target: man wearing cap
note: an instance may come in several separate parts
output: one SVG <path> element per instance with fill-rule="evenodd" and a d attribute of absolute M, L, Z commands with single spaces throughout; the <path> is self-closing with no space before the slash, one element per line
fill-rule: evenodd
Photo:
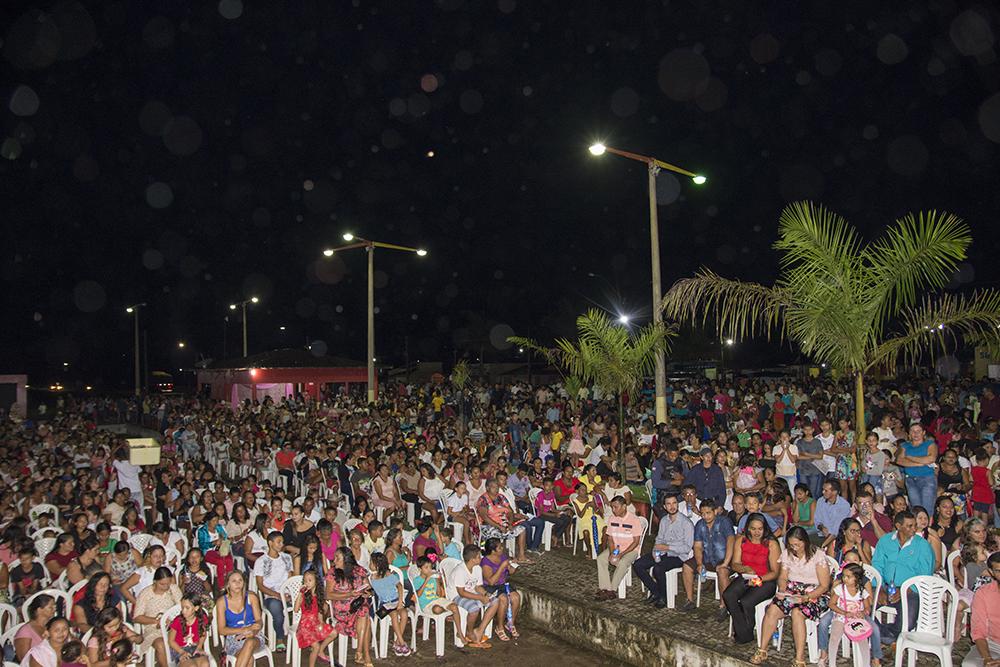
<path fill-rule="evenodd" d="M 684 483 L 695 487 L 699 499 L 713 499 L 718 507 L 723 507 L 726 497 L 726 488 L 724 474 L 720 467 L 714 464 L 712 450 L 708 447 L 703 447 L 700 451 L 700 464 L 693 466 L 684 477 Z"/>

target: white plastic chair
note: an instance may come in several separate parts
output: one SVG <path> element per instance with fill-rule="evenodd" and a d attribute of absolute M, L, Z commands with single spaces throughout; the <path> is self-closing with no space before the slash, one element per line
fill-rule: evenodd
<path fill-rule="evenodd" d="M 28 613 L 29 606 L 34 599 L 43 594 L 51 595 L 56 600 L 57 608 L 57 615 L 61 615 L 68 617 L 72 612 L 72 599 L 67 592 L 53 588 L 47 588 L 33 594 L 25 599 L 21 607 L 21 617 L 26 620 L 29 618 Z M 63 604 L 63 612 L 59 614 L 58 607 L 60 600 Z"/>
<path fill-rule="evenodd" d="M 30 508 L 27 515 L 30 523 L 36 522 L 39 516 L 43 514 L 50 513 L 53 515 L 53 526 L 60 526 L 60 514 L 58 508 L 54 505 L 45 503 L 41 503 Z"/>
<path fill-rule="evenodd" d="M 123 526 L 115 526 L 110 528 L 110 537 L 119 542 L 124 541 L 128 542 L 130 538 L 131 534 L 130 530 Z"/>
<path fill-rule="evenodd" d="M 0 634 L 4 633 L 13 626 L 18 624 L 19 619 L 17 610 L 14 606 L 7 604 L 0 604 Z"/>
<path fill-rule="evenodd" d="M 417 646 L 416 639 L 418 622 L 423 618 L 422 641 L 428 641 L 431 623 L 433 622 L 435 633 L 435 655 L 443 658 L 445 650 L 446 626 L 447 620 L 451 615 L 449 611 L 445 610 L 436 614 L 429 609 L 421 609 L 418 600 L 411 623 L 411 649 L 416 650 Z M 412 567 L 411 565 L 411 576 L 413 576 Z"/>
<path fill-rule="evenodd" d="M 446 597 L 453 599 L 457 595 L 457 591 L 453 590 L 450 584 L 454 571 L 459 567 L 464 567 L 464 563 L 457 559 L 451 557 L 442 559 L 439 568 L 446 590 Z M 464 648 L 464 642 L 460 639 L 461 629 L 457 626 L 454 627 L 454 645 L 459 648 Z M 469 612 L 459 605 L 458 609 L 462 627 L 467 627 Z M 491 621 L 486 628 L 485 636 L 490 637 L 492 632 L 493 621 Z"/>
<path fill-rule="evenodd" d="M 142 554 L 149 545 L 152 538 L 152 534 L 142 533 L 137 533 L 131 535 L 128 539 L 129 544 L 141 554 Z"/>
<path fill-rule="evenodd" d="M 629 565 L 625 576 L 620 583 L 617 592 L 619 599 L 626 599 L 627 587 L 632 586 L 632 569 Z M 638 550 L 641 556 L 642 546 L 647 533 L 649 525 L 648 520 L 644 517 L 638 517 L 642 528 L 642 536 L 641 534 Z"/>
<path fill-rule="evenodd" d="M 44 528 L 39 528 L 31 533 L 29 537 L 32 541 L 36 541 L 48 537 L 54 538 L 66 531 L 56 525 Z"/>
<path fill-rule="evenodd" d="M 354 528 L 362 523 L 361 519 L 356 518 L 352 518 L 347 520 L 343 523 L 343 530 L 346 535 Z"/>
<path fill-rule="evenodd" d="M 261 605 L 261 614 L 263 618 L 263 626 L 264 642 L 258 646 L 253 655 L 255 662 L 263 658 L 267 660 L 269 667 L 274 667 L 274 663 L 272 651 L 270 647 L 270 638 L 274 636 L 273 622 L 269 613 Z M 230 666 L 235 667 L 236 663 L 236 656 L 227 653 L 225 660 L 226 667 Z M 213 637 L 218 636 L 218 630 L 216 614 L 212 613 Z"/>
<path fill-rule="evenodd" d="M 906 651 L 910 650 L 909 663 L 915 665 L 917 652 L 931 653 L 938 657 L 943 667 L 952 667 L 952 651 L 955 639 L 954 630 L 958 606 L 958 592 L 952 584 L 938 577 L 932 576 L 915 576 L 906 580 L 900 588 L 902 620 L 908 619 L 908 589 L 915 588 L 919 599 L 919 606 L 915 629 L 904 628 L 898 636 L 895 660 L 896 667 L 902 667 L 903 658 Z"/>
<path fill-rule="evenodd" d="M 24 624 L 25 623 L 15 623 L 14 625 L 7 629 L 4 633 L 0 634 L 0 651 L 5 650 L 6 646 L 10 645 L 13 652 L 13 645 L 14 637 Z M 12 664 L 20 667 L 19 663 L 4 663 L 5 667 Z"/>
<path fill-rule="evenodd" d="M 39 558 L 44 560 L 45 557 L 52 551 L 55 546 L 56 538 L 52 537 L 42 537 L 34 541 L 35 550 Z"/>

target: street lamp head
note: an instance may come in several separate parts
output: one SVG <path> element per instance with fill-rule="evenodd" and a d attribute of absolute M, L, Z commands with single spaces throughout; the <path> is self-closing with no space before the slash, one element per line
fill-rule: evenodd
<path fill-rule="evenodd" d="M 325 257 L 329 257 L 333 256 L 335 251 L 332 249 L 325 249 L 324 251 L 323 249 L 323 254 Z"/>
<path fill-rule="evenodd" d="M 133 313 L 135 309 L 131 306 L 126 308 L 126 313 L 130 314 Z"/>
<path fill-rule="evenodd" d="M 349 242 L 353 240 L 354 240 L 354 236 L 352 233 L 348 232 L 349 233 L 344 233 L 342 237 L 343 239 L 344 240 Z"/>
<path fill-rule="evenodd" d="M 423 249 L 416 249 L 416 254 L 421 257 L 423 257 L 427 255 L 428 254 L 427 250 Z"/>
<path fill-rule="evenodd" d="M 697 175 L 692 178 L 693 183 L 697 185 L 701 185 L 707 182 L 707 177 L 701 175 Z"/>
<path fill-rule="evenodd" d="M 237 307 L 236 304 L 230 304 L 229 308 L 231 309 L 229 310 L 236 310 Z"/>
<path fill-rule="evenodd" d="M 725 343 L 727 346 L 731 346 L 733 345 L 735 341 L 731 338 L 727 338 L 726 340 L 725 338 Z"/>
<path fill-rule="evenodd" d="M 179 341 L 177 345 L 178 348 L 183 349 L 185 346 L 185 342 L 181 341 Z"/>
<path fill-rule="evenodd" d="M 259 302 L 259 298 L 255 296 L 253 297 L 251 297 L 250 302 L 254 304 L 258 303 Z"/>
<path fill-rule="evenodd" d="M 623 314 L 618 317 L 618 322 L 624 325 L 624 324 L 628 324 L 629 320 L 629 316 L 625 314 Z"/>
<path fill-rule="evenodd" d="M 590 153 L 595 156 L 599 156 L 603 155 L 606 151 L 606 146 L 601 143 L 595 143 L 589 147 Z"/>

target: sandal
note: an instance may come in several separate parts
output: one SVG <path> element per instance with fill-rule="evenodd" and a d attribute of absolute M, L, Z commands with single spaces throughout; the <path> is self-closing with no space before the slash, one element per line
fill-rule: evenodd
<path fill-rule="evenodd" d="M 498 639 L 504 642 L 508 642 L 510 639 L 506 633 L 502 628 L 499 627 L 494 630 L 494 633 Z"/>
<path fill-rule="evenodd" d="M 807 664 L 805 660 L 793 660 L 792 663 L 793 667 L 807 667 Z"/>
<path fill-rule="evenodd" d="M 768 654 L 767 649 L 757 648 L 754 653 L 749 660 L 750 664 L 759 665 L 763 663 L 767 660 Z"/>
<path fill-rule="evenodd" d="M 515 624 L 510 624 L 508 630 L 509 628 L 510 635 L 515 639 L 521 638 L 519 633 L 514 625 Z"/>
<path fill-rule="evenodd" d="M 493 646 L 487 641 L 483 640 L 478 642 L 466 642 L 465 645 L 466 647 L 478 649 L 489 649 Z"/>

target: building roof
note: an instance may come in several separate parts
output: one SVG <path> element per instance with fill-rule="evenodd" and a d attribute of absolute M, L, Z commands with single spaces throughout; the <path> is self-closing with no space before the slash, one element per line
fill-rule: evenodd
<path fill-rule="evenodd" d="M 311 351 L 302 349 L 279 349 L 245 357 L 216 361 L 209 365 L 206 370 L 227 370 L 281 368 L 355 368 L 366 366 L 363 362 L 336 356 L 320 355 L 315 355 Z"/>

